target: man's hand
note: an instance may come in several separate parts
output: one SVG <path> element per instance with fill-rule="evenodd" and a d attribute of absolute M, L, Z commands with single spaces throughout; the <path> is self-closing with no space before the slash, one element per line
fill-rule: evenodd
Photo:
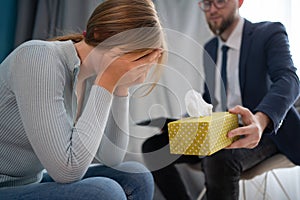
<path fill-rule="evenodd" d="M 228 132 L 228 137 L 231 138 L 237 136 L 242 136 L 241 138 L 230 145 L 226 148 L 255 148 L 258 144 L 261 138 L 262 134 L 264 130 L 267 126 L 269 124 L 270 120 L 268 116 L 261 112 L 256 112 L 258 113 L 254 114 L 248 109 L 244 107 L 240 106 L 237 106 L 233 108 L 228 111 L 233 114 L 238 114 L 240 115 L 244 125 L 243 127 L 240 127 Z"/>

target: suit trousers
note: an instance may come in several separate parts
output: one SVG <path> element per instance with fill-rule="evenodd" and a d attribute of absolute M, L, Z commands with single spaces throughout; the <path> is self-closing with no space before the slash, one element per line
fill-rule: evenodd
<path fill-rule="evenodd" d="M 156 184 L 164 196 L 168 200 L 186 200 L 191 199 L 186 189 L 178 171 L 174 164 L 181 163 L 195 164 L 201 162 L 202 169 L 205 175 L 205 183 L 207 190 L 207 200 L 237 200 L 239 197 L 239 182 L 241 173 L 246 170 L 254 166 L 275 154 L 279 152 L 269 135 L 264 135 L 256 148 L 250 149 L 223 149 L 210 156 L 203 157 L 188 155 L 182 155 L 168 165 L 159 169 L 155 170 L 151 172 L 154 178 Z M 143 145 L 142 148 L 143 153 L 148 153 L 156 151 L 163 148 L 165 151 L 169 151 L 169 149 L 164 147 L 169 144 L 168 134 L 167 130 L 163 130 L 161 134 L 156 135 L 146 140 Z M 173 155 L 168 152 L 164 152 L 160 158 L 157 154 L 152 160 L 145 156 L 144 157 L 145 165 L 150 167 L 152 162 L 164 162 L 168 154 L 171 158 Z"/>

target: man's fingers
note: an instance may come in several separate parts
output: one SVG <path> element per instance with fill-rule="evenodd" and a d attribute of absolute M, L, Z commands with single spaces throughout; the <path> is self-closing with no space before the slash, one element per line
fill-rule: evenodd
<path fill-rule="evenodd" d="M 240 136 L 248 134 L 247 131 L 248 133 L 248 127 L 241 127 L 234 129 L 228 132 L 227 136 L 230 138 L 237 137 L 235 136 Z"/>
<path fill-rule="evenodd" d="M 254 148 L 258 145 L 257 141 L 253 140 L 252 139 L 250 136 L 246 136 L 246 137 L 241 138 L 234 142 L 230 145 L 227 147 L 226 147 L 227 149 L 242 148 L 250 148 L 248 149 Z"/>
<path fill-rule="evenodd" d="M 240 106 L 235 106 L 234 108 L 230 109 L 229 110 L 230 113 L 235 114 L 239 114 L 243 117 L 242 118 L 246 117 L 250 117 L 252 114 L 250 110 L 244 107 Z"/>

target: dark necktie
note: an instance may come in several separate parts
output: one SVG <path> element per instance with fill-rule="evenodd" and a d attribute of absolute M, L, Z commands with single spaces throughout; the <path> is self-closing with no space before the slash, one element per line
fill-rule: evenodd
<path fill-rule="evenodd" d="M 223 45 L 221 49 L 222 49 L 222 55 L 221 72 L 221 79 L 222 77 L 221 85 L 221 95 L 222 111 L 226 111 L 227 109 L 227 68 L 227 52 L 229 48 L 228 46 L 224 45 Z M 224 87 L 223 89 L 222 85 L 224 85 Z"/>

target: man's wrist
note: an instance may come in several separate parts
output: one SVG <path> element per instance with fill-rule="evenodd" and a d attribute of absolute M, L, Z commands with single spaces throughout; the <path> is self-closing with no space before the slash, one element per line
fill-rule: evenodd
<path fill-rule="evenodd" d="M 259 123 L 261 128 L 263 129 L 261 130 L 265 130 L 267 128 L 271 121 L 270 119 L 265 113 L 261 112 L 257 112 L 256 114 L 255 112 L 255 116 Z"/>

